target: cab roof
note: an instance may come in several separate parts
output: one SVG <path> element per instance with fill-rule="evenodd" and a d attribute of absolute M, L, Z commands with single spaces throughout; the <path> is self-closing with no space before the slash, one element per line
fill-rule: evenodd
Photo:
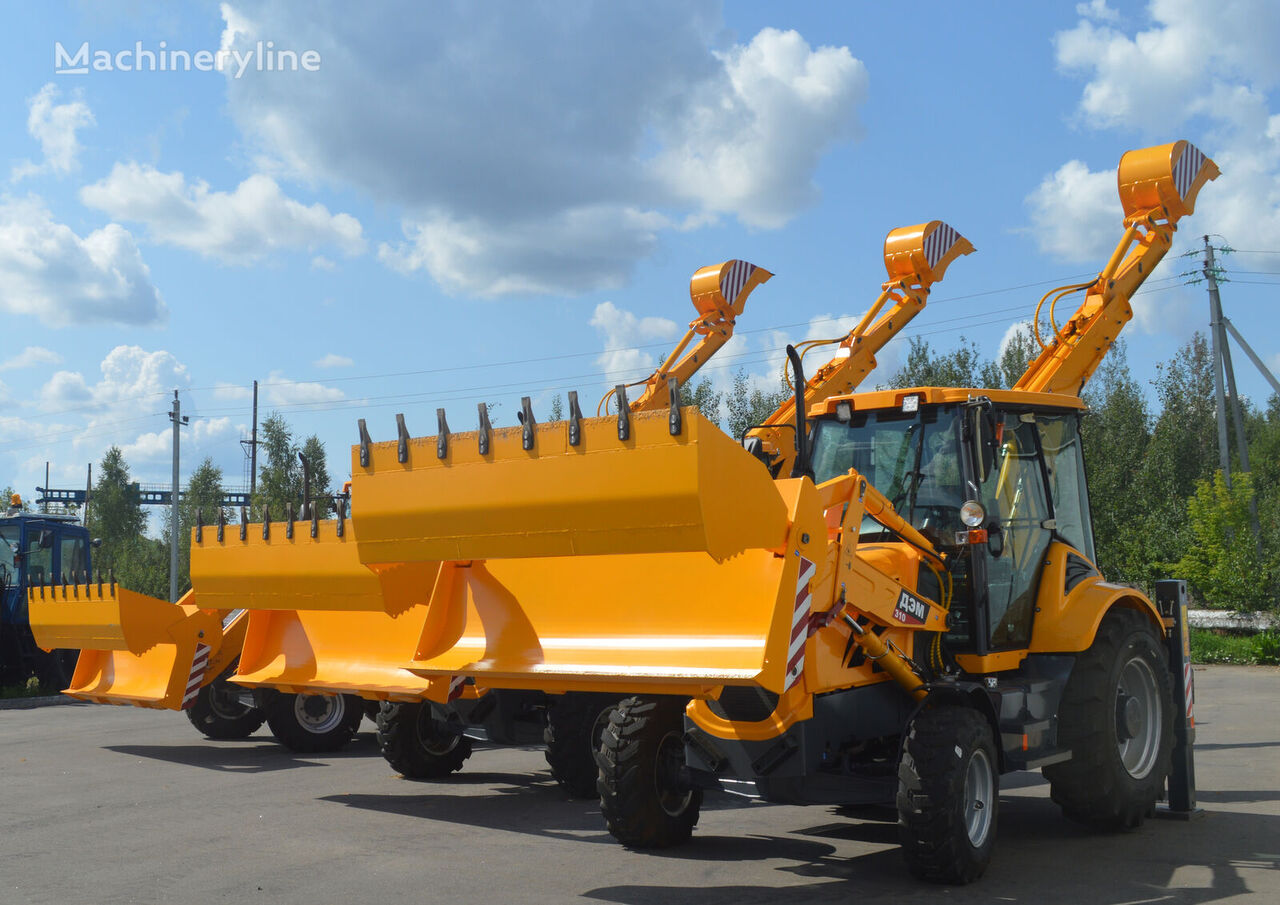
<path fill-rule="evenodd" d="M 914 387 L 901 389 L 879 390 L 831 397 L 812 407 L 809 413 L 812 418 L 835 414 L 836 406 L 842 403 L 850 403 L 855 411 L 901 409 L 905 398 L 913 396 L 919 397 L 921 404 L 926 405 L 964 402 L 975 397 L 986 397 L 999 406 L 1058 409 L 1082 411 L 1088 408 L 1079 396 L 1062 394 L 979 388 L 929 387 Z"/>

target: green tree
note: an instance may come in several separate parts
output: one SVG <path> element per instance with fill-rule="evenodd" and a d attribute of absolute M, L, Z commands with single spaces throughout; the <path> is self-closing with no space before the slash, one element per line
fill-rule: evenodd
<path fill-rule="evenodd" d="M 164 541 L 139 534 L 123 542 L 118 551 L 118 556 L 114 575 L 124 588 L 167 601 L 169 594 L 169 544 Z"/>
<path fill-rule="evenodd" d="M 259 454 L 263 462 L 260 468 L 256 491 L 252 501 L 256 514 L 260 517 L 264 506 L 268 507 L 272 518 L 278 520 L 284 517 L 287 504 L 291 504 L 296 517 L 301 514 L 303 501 L 303 472 L 299 453 L 306 457 L 311 473 L 311 500 L 326 496 L 331 492 L 331 482 L 323 443 L 313 434 L 299 446 L 289 425 L 279 413 L 273 412 L 260 427 Z"/>
<path fill-rule="evenodd" d="M 564 414 L 564 407 L 560 394 L 554 394 L 550 403 L 550 415 L 549 420 L 553 422 L 563 420 Z"/>
<path fill-rule="evenodd" d="M 906 360 L 902 367 L 888 379 L 888 388 L 899 388 L 932 386 L 943 387 L 999 387 L 1003 385 L 1001 370 L 997 364 L 983 357 L 975 343 L 960 335 L 958 347 L 948 352 L 935 352 L 926 339 L 911 336 Z"/>
<path fill-rule="evenodd" d="M 1009 388 L 1013 387 L 1025 372 L 1028 366 L 1041 351 L 1036 341 L 1032 324 L 1024 322 L 1010 338 L 1000 355 L 998 367 L 1002 381 L 999 386 Z"/>
<path fill-rule="evenodd" d="M 190 565 L 192 534 L 197 522 L 197 514 L 206 526 L 216 525 L 220 513 L 228 521 L 234 517 L 232 511 L 220 505 L 223 498 L 222 470 L 214 465 L 211 458 L 206 458 L 191 474 L 179 506 L 179 531 L 178 584 L 179 592 L 183 593 L 191 587 L 190 574 Z M 166 510 L 164 539 L 165 551 L 167 557 L 169 533 L 172 517 L 171 510 Z M 167 588 L 162 596 L 167 596 Z"/>
<path fill-rule="evenodd" d="M 731 437 L 738 439 L 749 426 L 761 423 L 773 413 L 785 398 L 791 394 L 792 390 L 781 382 L 776 390 L 771 391 L 752 385 L 744 369 L 739 369 L 734 376 L 731 389 L 725 400 L 727 415 L 726 429 Z"/>
<path fill-rule="evenodd" d="M 705 418 L 719 426 L 721 418 L 721 404 L 723 394 L 714 390 L 711 380 L 704 375 L 691 387 L 686 384 L 679 387 L 680 405 L 694 405 Z"/>
<path fill-rule="evenodd" d="M 1267 590 L 1274 586 L 1273 563 L 1260 555 L 1252 533 L 1249 504 L 1253 493 L 1253 482 L 1250 473 L 1240 472 L 1233 476 L 1232 486 L 1228 488 L 1222 472 L 1217 470 L 1211 479 L 1199 481 L 1187 504 L 1191 542 L 1175 566 L 1177 573 L 1190 581 L 1201 599 L 1209 606 L 1247 610 L 1252 610 L 1266 604 Z"/>
<path fill-rule="evenodd" d="M 1125 345 L 1121 342 L 1116 344 L 1085 391 L 1085 400 L 1091 409 L 1082 421 L 1082 443 L 1088 472 L 1090 505 L 1098 565 L 1109 580 L 1137 583 L 1150 579 L 1150 563 L 1143 544 L 1145 510 L 1137 494 L 1138 480 L 1150 442 L 1150 413 L 1141 388 L 1129 370 Z"/>
<path fill-rule="evenodd" d="M 135 542 L 143 536 L 147 521 L 142 509 L 138 485 L 132 481 L 128 466 L 120 449 L 114 445 L 105 454 L 99 468 L 99 476 L 91 495 L 87 526 L 91 536 L 102 539 L 102 545 L 95 557 L 97 567 L 102 570 L 113 569 L 120 575 L 126 570 L 126 562 Z"/>

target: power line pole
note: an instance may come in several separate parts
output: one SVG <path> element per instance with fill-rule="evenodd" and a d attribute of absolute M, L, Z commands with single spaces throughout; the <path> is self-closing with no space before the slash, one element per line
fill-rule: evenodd
<path fill-rule="evenodd" d="M 1204 238 L 1205 256 L 1203 272 L 1207 281 L 1210 306 L 1211 347 L 1220 468 L 1228 489 L 1232 486 L 1230 470 L 1230 457 L 1223 375 L 1221 308 L 1216 278 L 1216 267 L 1213 248 L 1206 234 Z"/>
<path fill-rule="evenodd" d="M 1231 404 L 1240 469 L 1246 476 L 1251 470 L 1242 407 L 1239 399 L 1221 305 L 1217 281 L 1217 271 L 1213 248 L 1206 234 L 1204 274 L 1207 282 L 1211 313 L 1211 329 L 1220 461 L 1226 486 L 1231 489 L 1230 462 L 1226 422 L 1226 401 L 1224 397 L 1223 377 L 1225 373 L 1226 395 Z M 1263 556 L 1261 534 L 1255 493 L 1251 492 L 1249 502 L 1251 528 L 1259 557 Z"/>
<path fill-rule="evenodd" d="M 178 390 L 174 389 L 173 407 L 169 415 L 173 425 L 172 447 L 173 451 L 172 468 L 172 492 L 170 546 L 170 602 L 176 603 L 178 599 L 178 571 L 180 524 L 179 495 L 180 427 L 188 423 L 189 418 L 181 416 Z"/>
<path fill-rule="evenodd" d="M 253 389 L 252 423 L 250 457 L 250 501 L 256 490 L 256 473 L 258 414 L 258 381 L 254 379 Z"/>

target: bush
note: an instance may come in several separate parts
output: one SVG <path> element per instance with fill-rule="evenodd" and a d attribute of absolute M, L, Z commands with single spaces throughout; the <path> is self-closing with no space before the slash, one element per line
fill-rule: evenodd
<path fill-rule="evenodd" d="M 1221 634 L 1214 631 L 1191 628 L 1191 654 L 1193 663 L 1250 665 L 1261 664 L 1280 664 L 1280 633 L 1271 630 L 1254 635 Z"/>

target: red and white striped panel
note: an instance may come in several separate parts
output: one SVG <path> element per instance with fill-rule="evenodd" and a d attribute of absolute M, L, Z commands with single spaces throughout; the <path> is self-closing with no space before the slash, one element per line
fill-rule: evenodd
<path fill-rule="evenodd" d="M 1206 155 L 1196 147 L 1188 142 L 1178 160 L 1174 163 L 1173 174 L 1174 184 L 1180 198 L 1184 198 L 1191 187 L 1206 159 Z"/>
<path fill-rule="evenodd" d="M 1193 713 L 1194 705 L 1194 687 L 1192 667 L 1190 662 L 1184 662 L 1184 691 L 1186 703 L 1186 718 L 1189 725 L 1194 725 L 1194 717 Z"/>
<path fill-rule="evenodd" d="M 194 703 L 202 685 L 204 676 L 208 668 L 210 652 L 210 647 L 202 643 L 198 643 L 195 652 L 182 703 L 182 710 L 189 709 Z"/>
<path fill-rule="evenodd" d="M 930 268 L 934 267 L 946 254 L 960 237 L 959 232 L 949 225 L 940 221 L 938 225 L 924 240 L 924 251 L 926 259 Z"/>
<path fill-rule="evenodd" d="M 784 692 L 792 687 L 803 673 L 805 645 L 808 637 L 808 628 L 810 619 L 811 599 L 809 583 L 817 569 L 812 561 L 801 557 L 797 579 L 795 600 L 787 660 L 786 675 L 784 679 Z"/>
<path fill-rule="evenodd" d="M 727 305 L 732 306 L 757 267 L 751 263 L 740 260 L 734 260 L 723 272 L 720 284 L 721 293 Z"/>
<path fill-rule="evenodd" d="M 453 676 L 451 678 L 447 700 L 451 701 L 455 700 L 461 696 L 467 680 L 466 676 Z"/>

